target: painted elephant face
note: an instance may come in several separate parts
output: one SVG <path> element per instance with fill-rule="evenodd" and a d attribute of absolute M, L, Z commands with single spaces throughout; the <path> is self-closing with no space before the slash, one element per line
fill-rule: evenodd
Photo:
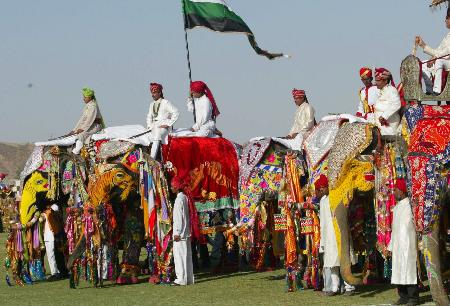
<path fill-rule="evenodd" d="M 19 209 L 20 217 L 20 222 L 24 225 L 32 219 L 37 210 L 37 206 L 36 199 L 38 193 L 48 191 L 48 179 L 44 177 L 42 173 L 35 171 L 31 176 L 26 182 L 24 186 L 22 195 L 22 199 L 20 203 L 20 211 Z"/>
<path fill-rule="evenodd" d="M 96 176 L 98 177 L 89 183 L 88 192 L 91 202 L 94 206 L 94 207 L 109 201 L 110 199 L 112 189 L 117 187 L 120 191 L 120 200 L 125 201 L 129 196 L 132 191 L 136 189 L 136 179 L 131 175 L 127 173 L 124 169 L 120 168 L 113 168 Z"/>

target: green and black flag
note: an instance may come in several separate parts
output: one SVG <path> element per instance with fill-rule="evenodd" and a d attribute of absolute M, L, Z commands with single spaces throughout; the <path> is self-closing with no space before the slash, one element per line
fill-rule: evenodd
<path fill-rule="evenodd" d="M 258 55 L 262 55 L 270 59 L 281 57 L 290 57 L 281 53 L 271 53 L 265 50 L 262 50 L 257 44 L 253 33 L 244 21 L 236 14 L 231 10 L 224 0 L 182 0 L 183 4 L 183 9 L 186 29 L 192 29 L 196 27 L 205 27 L 218 32 L 230 32 L 246 34 L 251 45 Z"/>

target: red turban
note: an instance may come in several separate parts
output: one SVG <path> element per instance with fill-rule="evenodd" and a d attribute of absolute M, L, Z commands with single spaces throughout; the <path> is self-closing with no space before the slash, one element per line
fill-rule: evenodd
<path fill-rule="evenodd" d="M 156 92 L 162 92 L 163 88 L 164 87 L 160 84 L 156 83 L 150 83 L 150 91 L 151 93 Z"/>
<path fill-rule="evenodd" d="M 363 78 L 363 77 L 366 78 L 372 78 L 372 71 L 371 69 L 367 67 L 364 67 L 360 69 L 360 77 Z"/>
<path fill-rule="evenodd" d="M 328 180 L 326 176 L 325 175 L 321 174 L 314 184 L 316 190 L 321 189 L 319 188 L 324 188 L 328 187 Z"/>
<path fill-rule="evenodd" d="M 9 174 L 4 173 L 0 173 L 0 180 L 2 180 Z"/>
<path fill-rule="evenodd" d="M 395 187 L 406 194 L 407 192 L 406 180 L 402 178 L 400 178 L 396 180 L 396 182 Z"/>
<path fill-rule="evenodd" d="M 212 114 L 214 120 L 217 116 L 221 113 L 220 112 L 215 101 L 214 97 L 212 93 L 208 87 L 204 82 L 200 81 L 192 81 L 190 87 L 191 92 L 194 92 L 201 93 L 205 94 L 210 101 L 212 105 L 213 110 Z"/>
<path fill-rule="evenodd" d="M 378 80 L 382 79 L 386 80 L 390 78 L 391 78 L 391 85 L 394 86 L 395 86 L 392 76 L 391 72 L 388 70 L 384 68 L 376 68 L 375 71 L 375 76 L 376 80 Z"/>
<path fill-rule="evenodd" d="M 292 94 L 294 99 L 302 97 L 305 97 L 306 95 L 305 91 L 303 90 L 295 89 L 295 87 L 292 91 Z"/>
<path fill-rule="evenodd" d="M 176 189 L 182 190 L 186 196 L 188 200 L 189 213 L 190 217 L 190 222 L 191 236 L 194 241 L 200 238 L 199 222 L 198 215 L 191 191 L 190 189 L 191 177 L 188 171 L 184 171 L 179 173 L 173 178 L 171 182 L 172 186 Z"/>

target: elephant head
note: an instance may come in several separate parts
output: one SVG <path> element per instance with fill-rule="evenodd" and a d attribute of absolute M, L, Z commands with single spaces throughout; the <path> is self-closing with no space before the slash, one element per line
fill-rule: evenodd
<path fill-rule="evenodd" d="M 34 171 L 25 183 L 23 189 L 19 212 L 20 222 L 22 225 L 26 225 L 27 223 L 31 221 L 35 214 L 38 209 L 38 195 L 43 194 L 45 195 L 48 191 L 48 180 L 41 171 Z"/>

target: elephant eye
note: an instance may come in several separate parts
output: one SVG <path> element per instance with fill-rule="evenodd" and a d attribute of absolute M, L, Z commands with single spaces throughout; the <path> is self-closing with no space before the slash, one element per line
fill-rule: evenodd
<path fill-rule="evenodd" d="M 122 173 L 118 173 L 117 172 L 116 177 L 121 178 L 125 177 L 124 176 L 124 174 Z"/>
<path fill-rule="evenodd" d="M 43 180 L 37 180 L 36 184 L 41 185 L 43 182 Z"/>

